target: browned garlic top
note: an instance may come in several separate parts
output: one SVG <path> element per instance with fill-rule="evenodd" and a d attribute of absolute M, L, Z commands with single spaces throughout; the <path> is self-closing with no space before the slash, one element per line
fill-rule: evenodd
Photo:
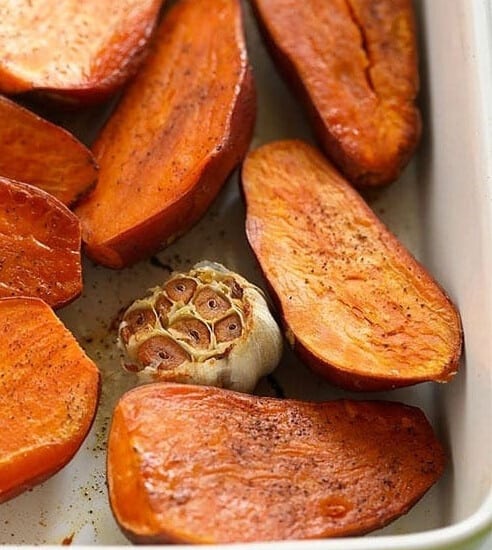
<path fill-rule="evenodd" d="M 119 344 L 126 353 L 128 360 L 124 366 L 128 370 L 137 372 L 149 381 L 163 380 L 220 386 L 243 391 L 252 391 L 259 378 L 272 371 L 279 361 L 282 348 L 280 331 L 269 311 L 261 291 L 243 278 L 218 264 L 205 262 L 198 264 L 187 273 L 173 273 L 170 278 L 163 286 L 152 289 L 147 297 L 135 301 L 126 312 L 119 329 Z"/>

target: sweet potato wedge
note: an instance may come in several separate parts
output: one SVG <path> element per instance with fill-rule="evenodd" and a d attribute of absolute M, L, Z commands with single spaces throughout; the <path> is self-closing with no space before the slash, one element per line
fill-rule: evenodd
<path fill-rule="evenodd" d="M 419 86 L 415 23 L 411 0 L 306 0 L 302 2 L 294 0 L 252 0 L 272 53 L 283 71 L 305 103 L 319 139 L 327 154 L 352 183 L 358 186 L 375 186 L 389 183 L 395 180 L 410 158 L 419 140 L 421 129 L 421 117 L 414 102 Z"/>
<path fill-rule="evenodd" d="M 333 383 L 352 390 L 381 390 L 428 381 L 447 382 L 458 368 L 462 344 L 462 332 L 459 314 L 442 289 L 379 220 L 359 195 L 315 149 L 299 140 L 270 143 L 251 153 L 244 164 L 242 177 L 247 206 L 247 236 L 276 299 L 286 327 L 288 339 L 305 362 Z"/>
<path fill-rule="evenodd" d="M 82 234 L 87 254 L 94 260 L 109 267 L 121 268 L 150 254 L 186 231 L 203 215 L 229 174 L 246 153 L 251 138 L 255 114 L 255 94 L 243 36 L 241 12 L 238 0 L 216 0 L 211 8 L 209 0 L 180 0 L 166 16 L 158 32 L 150 55 L 95 144 L 94 151 L 100 167 L 99 181 L 94 191 L 76 211 L 82 222 Z"/>
<path fill-rule="evenodd" d="M 0 298 L 11 296 L 30 296 L 40 298 L 54 308 L 63 306 L 75 299 L 81 293 L 82 287 L 81 256 L 80 252 L 81 240 L 80 224 L 78 218 L 60 202 L 49 194 L 30 185 L 0 177 Z"/>
<path fill-rule="evenodd" d="M 11 0 L 3 0 L 2 5 L 2 16 L 0 22 L 0 91 L 9 94 L 25 92 L 42 92 L 71 103 L 93 102 L 103 100 L 118 89 L 135 71 L 140 64 L 157 19 L 162 0 L 120 0 L 116 2 L 109 0 L 44 0 L 40 2 L 19 2 Z"/>
<path fill-rule="evenodd" d="M 0 324 L 2 335 L 0 343 L 0 423 L 2 434 L 0 438 L 0 502 L 7 500 L 49 477 L 69 462 L 82 443 L 90 428 L 96 409 L 99 391 L 99 372 L 96 366 L 84 353 L 68 330 L 63 325 L 47 304 L 36 298 L 2 298 L 0 302 Z"/>
<path fill-rule="evenodd" d="M 317 403 L 250 396 L 218 388 L 160 383 L 138 388 L 124 395 L 115 409 L 109 438 L 108 457 L 109 494 L 113 513 L 124 533 L 135 542 L 219 543 L 331 537 L 362 534 L 381 527 L 403 514 L 438 480 L 444 468 L 446 456 L 421 410 L 397 403 L 345 401 Z"/>
<path fill-rule="evenodd" d="M 97 175 L 97 165 L 91 152 L 70 133 L 0 95 L 0 176 L 34 185 L 48 192 L 67 205 L 72 205 L 96 183 Z"/>

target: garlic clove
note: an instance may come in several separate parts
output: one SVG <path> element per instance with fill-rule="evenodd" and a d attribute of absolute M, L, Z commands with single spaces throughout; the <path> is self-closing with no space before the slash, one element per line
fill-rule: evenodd
<path fill-rule="evenodd" d="M 197 285 L 196 281 L 190 278 L 177 276 L 172 278 L 171 280 L 166 283 L 165 288 L 167 295 L 172 301 L 187 304 L 194 295 Z"/>
<path fill-rule="evenodd" d="M 196 310 L 199 316 L 207 320 L 214 320 L 223 317 L 225 313 L 231 309 L 231 304 L 225 296 L 211 287 L 205 286 L 200 289 L 193 300 Z"/>
<path fill-rule="evenodd" d="M 118 343 L 125 353 L 124 368 L 137 373 L 142 382 L 164 381 L 210 385 L 251 393 L 261 377 L 270 373 L 279 363 L 282 351 L 282 338 L 279 328 L 271 314 L 262 291 L 242 277 L 219 264 L 211 262 L 199 262 L 188 273 L 173 273 L 163 286 L 152 289 L 147 297 L 134 302 L 126 312 L 120 325 Z"/>
<path fill-rule="evenodd" d="M 242 324 L 241 319 L 238 314 L 234 312 L 225 317 L 219 321 L 215 323 L 214 328 L 214 332 L 217 343 L 221 343 L 225 342 L 232 341 L 240 337 L 242 333 Z"/>
<path fill-rule="evenodd" d="M 206 349 L 210 348 L 211 338 L 209 327 L 204 322 L 192 317 L 184 317 L 186 318 L 179 319 L 169 326 L 169 331 L 174 338 L 188 342 L 193 347 L 200 349 Z"/>

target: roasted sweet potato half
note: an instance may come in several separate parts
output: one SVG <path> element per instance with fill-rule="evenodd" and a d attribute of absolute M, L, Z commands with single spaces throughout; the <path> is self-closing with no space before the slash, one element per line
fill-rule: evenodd
<path fill-rule="evenodd" d="M 20 2 L 13 0 L 1 0 L 0 40 L 0 91 L 5 93 L 42 92 L 70 103 L 93 102 L 103 100 L 123 85 L 139 66 L 156 22 L 162 0 L 51 0 Z"/>
<path fill-rule="evenodd" d="M 109 267 L 120 268 L 145 257 L 186 231 L 203 215 L 229 174 L 246 153 L 251 138 L 255 115 L 255 96 L 243 33 L 239 0 L 180 0 L 166 16 L 158 32 L 150 55 L 95 144 L 94 151 L 100 167 L 99 181 L 93 193 L 76 211 L 81 218 L 86 252 L 94 260 Z"/>
<path fill-rule="evenodd" d="M 97 175 L 97 165 L 91 152 L 70 133 L 0 95 L 0 175 L 12 179 L 34 185 L 48 192 L 67 205 L 72 205 L 96 183 Z"/>
<path fill-rule="evenodd" d="M 358 186 L 375 186 L 389 183 L 396 179 L 409 160 L 419 140 L 421 129 L 420 113 L 414 103 L 419 85 L 415 23 L 411 0 L 268 0 L 252 0 L 271 50 L 280 67 L 305 103 L 320 141 L 327 154 L 352 183 Z"/>
<path fill-rule="evenodd" d="M 389 231 L 349 184 L 318 151 L 301 141 L 281 141 L 264 146 L 249 155 L 243 167 L 242 178 L 247 207 L 247 236 L 279 306 L 289 340 L 304 361 L 332 382 L 350 390 L 381 390 L 428 381 L 446 382 L 454 375 L 458 367 L 462 344 L 462 332 L 459 314 L 442 289 Z"/>
<path fill-rule="evenodd" d="M 68 208 L 51 195 L 30 185 L 0 177 L 0 298 L 12 296 L 30 296 L 40 298 L 54 308 L 63 306 L 78 297 L 82 289 L 81 256 L 81 233 L 79 220 Z"/>
<path fill-rule="evenodd" d="M 96 409 L 99 392 L 99 371 L 92 361 L 86 356 L 73 337 L 56 316 L 48 305 L 36 298 L 2 298 L 0 302 L 0 329 L 2 333 L 0 340 L 0 423 L 2 435 L 0 439 L 0 502 L 7 500 L 49 477 L 69 462 L 82 443 L 91 426 Z"/>
<path fill-rule="evenodd" d="M 423 413 L 418 409 L 397 403 L 345 401 L 317 403 L 249 396 L 217 388 L 160 383 L 139 388 L 124 395 L 115 409 L 109 438 L 108 475 L 110 502 L 116 519 L 125 534 L 135 542 L 218 543 L 317 538 L 362 534 L 381 527 L 406 512 L 440 478 L 445 462 L 444 453 Z"/>

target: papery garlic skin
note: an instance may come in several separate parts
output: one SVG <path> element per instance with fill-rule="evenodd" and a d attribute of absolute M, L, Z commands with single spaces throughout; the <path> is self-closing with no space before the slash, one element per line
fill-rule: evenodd
<path fill-rule="evenodd" d="M 163 381 L 216 386 L 243 392 L 252 392 L 260 378 L 272 372 L 280 361 L 282 350 L 282 337 L 278 326 L 271 314 L 261 290 L 236 273 L 230 271 L 220 264 L 211 262 L 201 262 L 185 273 L 172 273 L 163 286 L 151 289 L 147 297 L 135 301 L 125 313 L 119 328 L 118 344 L 125 353 L 124 369 L 136 372 L 141 383 Z"/>

